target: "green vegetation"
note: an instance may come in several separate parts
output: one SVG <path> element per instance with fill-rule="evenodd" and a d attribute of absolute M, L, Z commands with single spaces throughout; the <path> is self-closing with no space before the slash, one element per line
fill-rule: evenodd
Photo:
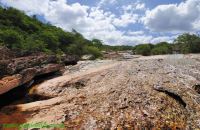
<path fill-rule="evenodd" d="M 41 22 L 34 16 L 30 17 L 26 15 L 22 12 L 16 9 L 12 8 L 4 8 L 0 7 L 0 40 L 1 46 L 5 46 L 11 49 L 17 49 L 22 51 L 37 52 L 44 52 L 50 54 L 55 54 L 60 55 L 65 53 L 70 54 L 81 56 L 87 54 L 93 55 L 93 59 L 97 58 L 102 56 L 100 51 L 114 51 L 131 50 L 134 48 L 131 46 L 115 46 L 103 45 L 102 41 L 97 39 L 89 40 L 84 38 L 80 33 L 73 29 L 72 32 L 66 32 L 59 28 L 51 25 L 47 23 L 47 24 Z"/>
<path fill-rule="evenodd" d="M 168 44 L 170 43 L 164 42 L 160 42 L 162 43 L 159 43 L 153 46 L 153 49 L 151 50 L 151 54 L 155 55 L 164 54 L 171 54 L 172 52 L 172 45 Z"/>
<path fill-rule="evenodd" d="M 94 44 L 92 44 L 92 41 L 85 39 L 81 34 L 74 30 L 71 32 L 66 32 L 64 31 L 60 28 L 53 26 L 49 24 L 45 24 L 36 19 L 36 16 L 29 17 L 22 12 L 13 8 L 9 8 L 3 9 L 5 8 L 0 7 L 0 41 L 1 45 L 5 46 L 11 49 L 16 49 L 24 51 L 35 52 L 43 52 L 53 54 L 51 53 L 58 54 L 64 54 L 62 53 L 72 54 L 76 55 L 81 56 L 85 54 L 92 54 L 94 58 L 100 57 L 100 51 L 98 47 Z"/>
<path fill-rule="evenodd" d="M 154 45 L 152 44 L 142 44 L 138 45 L 133 48 L 133 52 L 136 54 L 140 54 L 145 56 L 150 55 L 159 55 L 164 54 L 181 53 L 185 54 L 190 53 L 200 53 L 200 38 L 199 36 L 194 34 L 185 33 L 181 35 L 180 35 L 175 39 L 173 44 L 172 44 L 165 42 L 161 42 Z"/>
<path fill-rule="evenodd" d="M 198 35 L 186 33 L 181 35 L 180 34 L 177 38 L 176 40 L 175 38 L 174 44 L 175 42 L 174 48 L 180 51 L 180 53 L 200 53 L 200 37 Z"/>
<path fill-rule="evenodd" d="M 92 41 L 93 45 L 99 49 L 99 50 L 104 51 L 121 51 L 132 50 L 133 48 L 133 46 L 124 45 L 116 46 L 106 45 L 102 44 L 103 42 L 102 41 L 97 39 L 93 39 Z"/>
<path fill-rule="evenodd" d="M 138 54 L 142 55 L 147 56 L 151 54 L 151 44 L 140 44 L 142 45 L 137 45 L 135 48 L 135 53 Z"/>
<path fill-rule="evenodd" d="M 101 51 L 118 51 L 133 50 L 134 54 L 139 54 L 147 56 L 149 55 L 170 54 L 174 52 L 179 53 L 200 53 L 200 38 L 198 35 L 186 33 L 179 36 L 175 39 L 173 45 L 166 42 L 162 42 L 155 45 L 151 44 L 142 44 L 135 46 L 116 46 L 104 45 L 102 41 L 98 39 L 89 40 L 83 37 L 80 33 L 73 29 L 72 32 L 66 32 L 59 28 L 54 26 L 47 23 L 43 23 L 37 20 L 36 16 L 29 17 L 22 12 L 16 9 L 12 8 L 4 8 L 0 7 L 0 45 L 5 46 L 11 49 L 15 49 L 23 51 L 34 52 L 44 52 L 50 54 L 62 55 L 63 54 L 71 54 L 81 56 L 86 54 L 90 54 L 94 57 L 91 59 L 94 59 L 102 56 Z"/>

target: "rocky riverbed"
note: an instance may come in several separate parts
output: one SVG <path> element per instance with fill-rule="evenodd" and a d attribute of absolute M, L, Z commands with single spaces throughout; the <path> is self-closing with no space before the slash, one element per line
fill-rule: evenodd
<path fill-rule="evenodd" d="M 28 123 L 45 122 L 49 124 L 57 124 L 62 123 L 65 125 L 65 129 L 85 129 L 89 130 L 98 129 L 167 129 L 200 129 L 200 60 L 200 55 L 195 55 L 172 55 L 160 56 L 140 57 L 132 59 L 119 61 L 113 60 L 81 61 L 77 65 L 65 67 L 63 75 L 43 82 L 32 89 L 30 93 L 48 97 L 46 100 L 29 103 L 7 106 L 0 110 L 0 124 L 7 123 Z"/>

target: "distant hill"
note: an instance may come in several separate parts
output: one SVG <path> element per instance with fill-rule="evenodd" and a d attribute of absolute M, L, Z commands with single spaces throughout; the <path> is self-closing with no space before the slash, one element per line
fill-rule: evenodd
<path fill-rule="evenodd" d="M 35 15 L 30 17 L 31 16 L 28 16 L 23 12 L 13 8 L 6 8 L 0 7 L 0 45 L 8 47 L 10 49 L 17 49 L 22 51 L 39 52 L 62 54 L 65 53 L 70 54 L 74 54 L 80 56 L 86 54 L 92 54 L 96 57 L 97 57 L 101 56 L 100 51 L 97 47 L 95 47 L 92 41 L 86 39 L 79 33 L 75 30 L 71 32 L 66 32 L 59 28 L 47 23 L 43 23 L 38 20 Z"/>

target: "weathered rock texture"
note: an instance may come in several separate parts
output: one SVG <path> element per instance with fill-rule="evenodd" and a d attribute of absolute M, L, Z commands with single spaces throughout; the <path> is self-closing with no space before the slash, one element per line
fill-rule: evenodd
<path fill-rule="evenodd" d="M 9 91 L 10 90 L 14 88 L 27 83 L 31 81 L 34 77 L 45 74 L 61 71 L 59 70 L 64 69 L 64 66 L 59 64 L 48 64 L 46 65 L 40 66 L 36 66 L 32 68 L 28 68 L 23 70 L 18 74 L 13 75 L 11 76 L 7 76 L 1 79 L 0 82 L 0 94 L 2 94 Z"/>
<path fill-rule="evenodd" d="M 7 60 L 11 58 L 14 58 L 15 56 L 13 52 L 7 48 L 5 47 L 0 47 L 0 54 L 1 52 L 0 60 Z"/>
<path fill-rule="evenodd" d="M 24 84 L 30 81 L 35 77 L 41 75 L 61 71 L 63 70 L 65 65 L 71 64 L 75 64 L 78 60 L 77 56 L 72 56 L 66 55 L 59 58 L 54 55 L 44 55 L 46 54 L 31 55 L 23 57 L 17 57 L 20 56 L 13 53 L 15 52 L 13 52 L 8 49 L 4 47 L 5 48 L 0 48 L 2 54 L 2 58 L 0 60 L 0 94 L 2 94 L 14 88 Z"/>
<path fill-rule="evenodd" d="M 193 86 L 199 84 L 200 68 L 200 55 L 189 55 L 185 56 L 165 56 L 143 57 L 127 61 L 118 61 L 108 62 L 107 65 L 103 64 L 102 66 L 82 67 L 83 71 L 67 71 L 64 76 L 49 80 L 39 85 L 33 92 L 39 94 L 52 97 L 52 99 L 14 106 L 10 106 L 3 108 L 0 112 L 0 123 L 20 123 L 27 122 L 31 123 L 36 122 L 46 122 L 52 124 L 64 123 L 66 128 L 64 129 L 85 129 L 89 130 L 98 129 L 167 129 L 200 129 L 200 96 Z M 67 69 L 77 70 L 79 64 L 75 66 Z M 14 118 L 17 114 L 22 118 Z"/>
<path fill-rule="evenodd" d="M 1 69 L 0 67 L 1 76 L 8 75 L 10 75 L 18 73 L 23 70 L 29 68 L 35 67 L 36 66 L 40 66 L 44 64 L 55 63 L 57 63 L 58 60 L 57 60 L 56 56 L 52 55 L 50 56 L 46 55 L 43 55 L 39 56 L 31 56 L 16 58 L 9 60 L 1 60 L 0 63 Z"/>

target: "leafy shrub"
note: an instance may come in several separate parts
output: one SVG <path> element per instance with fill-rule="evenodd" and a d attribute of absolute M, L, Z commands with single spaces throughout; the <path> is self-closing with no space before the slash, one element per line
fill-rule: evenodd
<path fill-rule="evenodd" d="M 155 47 L 157 48 L 153 48 L 151 51 L 151 54 L 156 55 L 164 54 L 168 54 L 169 53 L 169 49 L 166 47 Z"/>
<path fill-rule="evenodd" d="M 136 50 L 136 54 L 141 54 L 139 55 L 147 56 L 151 54 L 151 48 L 149 44 L 142 44 L 137 46 L 136 45 L 135 52 Z"/>
<path fill-rule="evenodd" d="M 37 20 L 36 16 L 30 17 L 26 15 L 22 12 L 16 9 L 12 8 L 2 8 L 0 5 L 0 43 L 5 46 L 6 46 L 11 49 L 16 49 L 16 48 L 22 51 L 25 50 L 25 51 L 34 52 L 44 52 L 48 54 L 52 54 L 52 53 L 60 55 L 64 53 L 67 53 L 80 56 L 85 54 L 88 53 L 93 53 L 94 57 L 98 57 L 100 55 L 98 50 L 94 47 L 87 47 L 90 46 L 98 46 L 99 44 L 92 45 L 92 41 L 86 39 L 79 33 L 75 30 L 71 32 L 66 32 L 64 31 L 60 28 L 53 26 L 52 25 L 43 23 Z M 101 41 L 97 39 L 93 41 Z"/>
<path fill-rule="evenodd" d="M 168 54 L 172 53 L 172 48 L 170 44 L 166 42 L 163 42 L 159 43 L 155 45 L 154 46 L 152 50 L 151 49 L 151 54 L 156 55 L 164 54 Z"/>
<path fill-rule="evenodd" d="M 199 45 L 200 43 L 200 38 L 199 36 L 194 34 L 185 33 L 180 35 L 174 40 L 175 47 L 181 52 L 179 53 L 200 53 Z"/>
<path fill-rule="evenodd" d="M 3 44 L 9 48 L 15 49 L 20 48 L 21 48 L 22 45 L 21 45 L 23 41 L 23 37 L 20 33 L 15 30 L 11 29 L 6 29 L 4 30 L 0 30 L 0 40 Z"/>
<path fill-rule="evenodd" d="M 101 57 L 102 55 L 100 51 L 97 47 L 91 46 L 86 46 L 85 49 L 87 54 L 92 54 L 93 57 L 91 58 L 94 59 Z"/>

